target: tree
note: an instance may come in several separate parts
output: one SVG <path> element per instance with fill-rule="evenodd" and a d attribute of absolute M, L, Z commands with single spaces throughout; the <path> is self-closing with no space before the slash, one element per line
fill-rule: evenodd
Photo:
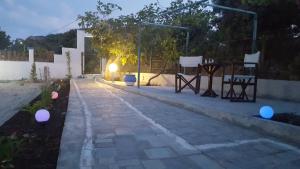
<path fill-rule="evenodd" d="M 11 43 L 10 42 L 10 36 L 6 34 L 6 32 L 1 30 L 0 28 L 0 50 L 1 50 L 5 49 L 9 47 Z"/>
<path fill-rule="evenodd" d="M 61 47 L 77 48 L 76 47 L 76 41 L 77 31 L 74 29 L 72 29 L 68 31 L 63 33 L 54 34 L 50 34 L 46 36 L 31 36 L 27 38 L 24 42 L 26 45 L 34 48 L 37 49 L 37 48 L 50 51 L 54 51 L 56 53 L 61 53 Z"/>
<path fill-rule="evenodd" d="M 135 35 L 128 31 L 127 27 L 124 25 L 131 25 L 130 17 L 122 17 L 115 19 L 106 19 L 106 17 L 110 15 L 114 10 L 121 10 L 121 7 L 115 4 L 109 3 L 105 4 L 99 1 L 98 0 L 97 8 L 97 12 L 86 12 L 84 16 L 79 16 L 80 21 L 79 26 L 86 29 L 86 31 L 93 35 L 93 46 L 97 49 L 100 56 L 108 58 L 107 64 L 114 62 L 124 65 L 127 63 L 135 63 L 137 56 L 136 57 Z M 108 70 L 105 70 L 105 76 L 108 78 L 109 75 Z"/>
<path fill-rule="evenodd" d="M 152 80 L 157 77 L 165 71 L 166 67 L 167 66 L 169 62 L 173 63 L 178 60 L 179 55 L 180 55 L 178 50 L 177 48 L 177 44 L 176 39 L 175 39 L 170 36 L 168 36 L 166 40 L 165 38 L 161 43 L 162 48 L 162 52 L 163 56 L 169 56 L 167 57 L 163 57 L 165 58 L 164 61 L 161 71 L 155 75 L 150 78 L 149 79 L 146 85 L 149 86 L 151 85 L 151 80 Z"/>
<path fill-rule="evenodd" d="M 30 75 L 30 79 L 35 82 L 36 80 L 37 82 L 37 76 L 36 69 L 36 65 L 34 61 L 32 64 L 32 66 Z"/>
<path fill-rule="evenodd" d="M 276 0 L 219 0 L 215 0 L 212 2 L 222 5 L 244 9 L 256 12 L 258 16 L 258 27 L 257 40 L 258 50 L 262 51 L 262 55 L 263 59 L 260 67 L 261 73 L 264 77 L 271 78 L 288 78 L 288 73 L 283 72 L 291 72 L 286 65 L 291 65 L 299 54 L 300 52 L 299 48 L 300 42 L 299 36 L 300 34 L 300 6 L 298 0 L 288 0 L 284 1 Z M 217 9 L 213 10 L 219 15 L 214 21 L 215 26 L 219 35 L 216 38 L 225 45 L 227 51 L 223 57 L 230 56 L 241 59 L 244 53 L 250 53 L 252 25 L 252 20 L 251 16 L 244 15 Z"/>
<path fill-rule="evenodd" d="M 14 40 L 13 40 L 10 46 L 10 49 L 15 51 L 22 52 L 26 52 L 26 48 L 25 41 L 23 39 L 19 38 L 18 38 Z"/>
<path fill-rule="evenodd" d="M 128 63 L 135 64 L 137 59 L 137 34 L 141 28 L 142 38 L 142 43 L 141 47 L 142 51 L 141 56 L 144 63 L 152 57 L 158 57 L 164 62 L 158 74 L 165 71 L 167 64 L 172 64 L 178 60 L 179 56 L 185 49 L 186 33 L 182 31 L 170 29 L 155 28 L 147 26 L 141 26 L 141 24 L 146 22 L 162 24 L 189 26 L 194 27 L 191 32 L 192 37 L 199 37 L 191 40 L 193 46 L 199 46 L 199 42 L 204 45 L 206 41 L 204 35 L 208 34 L 210 29 L 209 23 L 210 15 L 209 13 L 202 13 L 203 9 L 199 9 L 199 4 L 189 1 L 184 4 L 182 0 L 174 1 L 168 9 L 162 10 L 157 3 L 153 3 L 146 6 L 137 13 L 119 17 L 115 19 L 109 19 L 105 18 L 114 10 L 112 8 L 119 10 L 121 8 L 116 5 L 109 5 L 98 2 L 97 8 L 97 12 L 86 12 L 84 16 L 79 16 L 80 21 L 79 25 L 93 35 L 94 46 L 98 49 L 100 54 L 109 58 L 107 65 L 119 59 L 122 66 Z M 189 5 L 188 10 L 179 10 L 180 8 Z M 199 54 L 199 50 L 193 50 L 192 51 Z M 176 53 L 176 55 L 170 55 L 170 53 Z"/>

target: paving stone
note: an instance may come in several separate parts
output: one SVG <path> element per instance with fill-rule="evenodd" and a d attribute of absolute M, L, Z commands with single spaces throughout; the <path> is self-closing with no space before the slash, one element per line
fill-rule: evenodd
<path fill-rule="evenodd" d="M 267 144 L 261 143 L 257 143 L 259 144 L 253 144 L 252 148 L 257 150 L 262 153 L 267 154 L 274 154 L 280 152 L 282 152 L 282 149 L 281 148 L 273 147 L 272 145 L 272 147 Z"/>
<path fill-rule="evenodd" d="M 170 145 L 175 152 L 179 155 L 189 155 L 199 153 L 199 151 L 197 150 L 185 149 L 187 148 L 183 147 L 177 143 L 173 143 Z"/>
<path fill-rule="evenodd" d="M 94 147 L 98 148 L 105 147 L 113 147 L 114 145 L 113 140 L 111 139 L 96 139 L 94 142 Z"/>
<path fill-rule="evenodd" d="M 137 147 L 119 147 L 118 149 L 117 147 L 117 152 L 116 159 L 119 160 L 125 160 L 134 159 L 139 157 L 139 155 Z"/>
<path fill-rule="evenodd" d="M 280 159 L 280 161 L 287 162 L 296 160 L 300 158 L 300 153 L 299 153 L 292 151 L 288 151 L 280 153 L 279 153 L 275 155 L 275 158 Z"/>
<path fill-rule="evenodd" d="M 133 131 L 129 129 L 123 128 L 119 128 L 115 129 L 115 131 L 116 135 L 133 135 Z"/>
<path fill-rule="evenodd" d="M 297 159 L 297 160 L 284 163 L 279 164 L 275 166 L 272 166 L 273 169 L 299 169 L 300 165 L 300 159 Z"/>
<path fill-rule="evenodd" d="M 99 158 L 97 162 L 95 163 L 99 164 L 104 165 L 109 165 L 115 163 L 115 159 L 112 157 L 110 158 Z"/>
<path fill-rule="evenodd" d="M 116 164 L 110 164 L 108 167 L 108 169 L 120 169 L 118 165 Z"/>
<path fill-rule="evenodd" d="M 174 157 L 177 155 L 169 148 L 151 148 L 153 149 L 148 149 L 144 150 L 145 153 L 149 159 L 154 159 L 167 158 Z"/>
<path fill-rule="evenodd" d="M 143 163 L 145 169 L 166 169 L 165 165 L 159 160 L 146 160 L 141 162 Z"/>
<path fill-rule="evenodd" d="M 130 135 L 121 135 L 123 136 L 118 136 L 114 137 L 114 141 L 117 147 L 122 147 L 135 146 L 136 141 L 134 137 Z"/>
<path fill-rule="evenodd" d="M 199 154 L 200 155 L 194 155 L 189 157 L 189 159 L 193 161 L 196 165 L 204 169 L 223 169 L 217 162 L 203 155 Z"/>
<path fill-rule="evenodd" d="M 135 165 L 133 166 L 128 166 L 124 168 L 126 169 L 143 169 L 145 168 L 141 165 Z"/>
<path fill-rule="evenodd" d="M 106 138 L 104 139 L 97 139 L 93 142 L 97 144 L 106 143 L 111 143 L 114 141 L 110 138 Z"/>
<path fill-rule="evenodd" d="M 96 148 L 94 151 L 94 155 L 99 158 L 112 158 L 116 156 L 116 148 Z"/>
<path fill-rule="evenodd" d="M 123 160 L 117 161 L 117 164 L 121 167 L 132 166 L 139 165 L 142 163 L 137 159 L 131 159 L 129 160 Z"/>
<path fill-rule="evenodd" d="M 96 139 L 113 139 L 111 138 L 115 137 L 115 133 L 111 132 L 113 133 L 106 133 L 98 134 L 96 135 Z"/>
<path fill-rule="evenodd" d="M 153 148 L 152 147 L 148 141 L 137 141 L 137 144 L 136 145 L 138 149 L 139 150 L 143 152 L 144 152 L 145 149 Z"/>
<path fill-rule="evenodd" d="M 186 158 L 182 157 L 180 158 L 171 158 L 163 159 L 161 160 L 166 168 L 169 169 L 199 169 L 199 166 L 198 166 L 193 163 L 189 162 Z"/>

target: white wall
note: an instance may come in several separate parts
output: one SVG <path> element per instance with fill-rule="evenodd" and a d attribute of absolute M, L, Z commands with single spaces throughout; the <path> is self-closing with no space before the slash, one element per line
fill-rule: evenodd
<path fill-rule="evenodd" d="M 44 75 L 44 68 L 45 66 L 49 67 L 50 73 L 51 78 L 65 78 L 67 74 L 67 65 L 66 52 L 70 51 L 71 61 L 71 72 L 73 77 L 77 77 L 77 76 L 81 75 L 81 53 L 84 52 L 84 37 L 91 37 L 91 35 L 86 33 L 82 30 L 77 30 L 77 48 L 62 48 L 62 55 L 54 54 L 54 62 L 36 62 L 37 74 L 39 78 Z M 12 80 L 29 79 L 30 77 L 31 66 L 34 60 L 34 49 L 29 49 L 29 61 L 0 61 L 0 80 Z"/>
<path fill-rule="evenodd" d="M 68 73 L 67 66 L 66 52 L 70 51 L 71 61 L 71 65 L 70 63 L 71 69 L 71 73 L 73 77 L 77 77 L 77 76 L 81 75 L 81 55 L 78 51 L 77 49 L 71 48 L 62 48 L 62 55 L 59 55 L 55 54 L 54 57 L 54 61 L 53 63 L 49 62 L 36 62 L 36 64 L 38 76 L 40 79 L 40 74 L 44 75 L 43 74 L 44 68 L 45 66 L 49 67 L 50 72 L 50 76 L 53 78 L 65 78 Z"/>
<path fill-rule="evenodd" d="M 0 80 L 18 80 L 22 79 L 27 78 L 29 77 L 30 73 L 31 66 L 29 62 L 23 62 L 19 61 L 21 62 L 9 61 L 0 61 Z"/>

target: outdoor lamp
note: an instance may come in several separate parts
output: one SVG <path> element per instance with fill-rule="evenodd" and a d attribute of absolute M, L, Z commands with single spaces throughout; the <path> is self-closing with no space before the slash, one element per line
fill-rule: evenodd
<path fill-rule="evenodd" d="M 112 73 L 116 72 L 118 70 L 118 66 L 114 63 L 113 63 L 109 65 L 109 71 Z"/>
<path fill-rule="evenodd" d="M 40 123 L 45 122 L 47 122 L 49 120 L 50 116 L 50 114 L 48 110 L 44 109 L 42 109 L 38 110 L 35 114 L 35 117 L 36 121 Z"/>
<path fill-rule="evenodd" d="M 114 79 L 115 73 L 118 69 L 118 67 L 115 63 L 111 63 L 109 66 L 109 71 L 112 75 L 112 80 L 111 78 L 112 82 L 114 82 Z"/>
<path fill-rule="evenodd" d="M 54 101 L 55 100 L 58 98 L 58 92 L 54 91 L 51 93 L 51 97 Z"/>
<path fill-rule="evenodd" d="M 273 117 L 274 113 L 274 111 L 272 107 L 270 106 L 264 106 L 262 107 L 261 107 L 259 112 L 261 117 L 267 119 L 271 119 Z"/>

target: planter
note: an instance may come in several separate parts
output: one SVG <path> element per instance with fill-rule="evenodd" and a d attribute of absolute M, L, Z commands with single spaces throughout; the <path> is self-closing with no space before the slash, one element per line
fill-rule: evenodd
<path fill-rule="evenodd" d="M 127 74 L 124 76 L 124 82 L 125 82 L 127 86 L 133 86 L 135 84 L 136 80 L 136 79 L 135 75 Z"/>

